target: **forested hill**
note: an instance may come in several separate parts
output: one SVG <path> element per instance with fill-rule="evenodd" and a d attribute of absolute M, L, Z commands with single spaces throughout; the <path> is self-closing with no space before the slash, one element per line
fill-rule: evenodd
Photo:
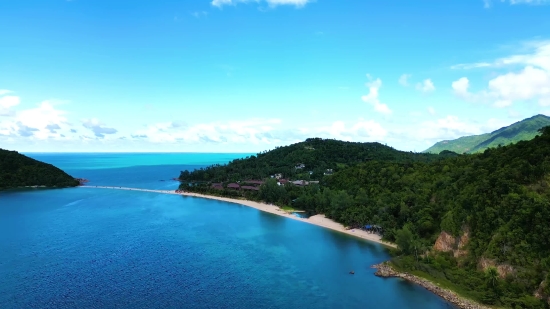
<path fill-rule="evenodd" d="M 239 196 L 303 210 L 310 214 L 322 214 L 349 227 L 359 228 L 369 225 L 382 227 L 384 238 L 397 243 L 402 255 L 393 262 L 406 271 L 420 273 L 477 301 L 509 308 L 549 308 L 550 297 L 550 127 L 546 127 L 532 140 L 486 150 L 482 153 L 461 155 L 446 153 L 441 156 L 400 152 L 379 144 L 357 144 L 323 140 L 310 140 L 221 166 L 190 173 L 181 173 L 186 179 L 207 180 L 190 185 L 184 181 L 179 189 L 225 196 Z M 306 175 L 300 170 L 332 168 L 338 167 L 334 174 L 321 176 L 320 183 L 306 185 L 280 184 L 266 175 L 287 170 L 292 181 Z M 258 188 L 229 186 L 228 181 L 252 179 L 267 180 Z M 304 163 L 306 169 L 297 169 L 293 166 L 299 162 Z"/>
<path fill-rule="evenodd" d="M 79 182 L 69 175 L 55 166 L 38 161 L 23 155 L 15 151 L 11 151 L 0 149 L 0 190 L 4 189 L 28 186 L 64 187 L 78 186 Z"/>
<path fill-rule="evenodd" d="M 529 118 L 528 118 L 497 130 L 493 132 L 479 135 L 467 136 L 452 140 L 441 141 L 424 151 L 426 153 L 438 153 L 444 150 L 452 151 L 458 153 L 476 153 L 481 152 L 488 148 L 493 148 L 499 145 L 504 146 L 524 140 L 531 140 L 539 133 L 538 130 L 546 126 L 550 126 L 550 117 L 540 114 Z"/>
<path fill-rule="evenodd" d="M 512 308 L 548 308 L 548 303 L 535 299 L 535 295 L 550 302 L 550 127 L 546 127 L 534 139 L 507 146 L 488 149 L 481 154 L 459 156 L 429 163 L 403 163 L 383 161 L 372 161 L 343 170 L 327 178 L 323 188 L 319 191 L 305 190 L 294 205 L 314 213 L 326 213 L 332 218 L 350 226 L 360 226 L 366 223 L 380 225 L 385 229 L 384 237 L 397 243 L 403 253 L 410 255 L 411 259 L 401 258 L 396 261 L 408 271 L 420 271 L 437 281 L 452 286 L 481 302 Z"/>
<path fill-rule="evenodd" d="M 192 171 L 183 171 L 180 176 L 180 180 L 191 181 L 234 181 L 250 179 L 262 179 L 274 174 L 281 173 L 285 178 L 306 179 L 320 179 L 329 170 L 336 171 L 358 163 L 374 160 L 379 160 L 399 162 L 429 162 L 445 156 L 455 156 L 454 152 L 445 155 L 423 154 L 399 151 L 379 143 L 359 143 L 317 138 L 310 138 L 303 142 L 281 147 L 242 159 L 236 159 L 226 165 L 214 165 L 203 169 Z"/>

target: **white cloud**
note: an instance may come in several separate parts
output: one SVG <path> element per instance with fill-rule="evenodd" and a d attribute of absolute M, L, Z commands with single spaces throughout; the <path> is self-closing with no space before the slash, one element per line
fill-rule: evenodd
<path fill-rule="evenodd" d="M 4 89 L 0 89 L 0 96 L 1 96 L 11 93 L 11 91 L 9 90 Z"/>
<path fill-rule="evenodd" d="M 0 116 L 8 116 L 13 115 L 14 111 L 11 109 L 16 106 L 20 103 L 20 98 L 16 96 L 10 96 L 12 95 L 6 96 L 1 96 L 1 94 L 0 95 Z M 3 93 L 6 94 L 10 92 L 8 91 Z M 1 89 L 0 92 L 1 93 Z"/>
<path fill-rule="evenodd" d="M 275 7 L 281 5 L 291 5 L 299 8 L 304 6 L 308 3 L 313 2 L 313 0 L 213 0 L 211 3 L 212 5 L 220 8 L 226 5 L 235 5 L 238 3 L 256 2 L 257 3 L 263 1 L 267 3 L 271 7 Z"/>
<path fill-rule="evenodd" d="M 92 131 L 97 138 L 104 138 L 106 133 L 107 134 L 114 134 L 118 132 L 119 131 L 113 128 L 105 127 L 105 124 L 101 122 L 97 119 L 96 118 L 92 118 L 90 119 L 86 119 L 82 120 L 82 126 Z"/>
<path fill-rule="evenodd" d="M 208 12 L 204 11 L 195 11 L 190 14 L 196 18 L 206 17 L 208 14 Z"/>
<path fill-rule="evenodd" d="M 361 97 L 363 101 L 373 106 L 375 111 L 384 114 L 388 115 L 392 113 L 392 112 L 387 105 L 380 102 L 379 98 L 379 90 L 382 85 L 382 81 L 378 78 L 373 81 L 371 75 L 367 74 L 369 81 L 365 84 L 369 89 L 369 93 Z"/>
<path fill-rule="evenodd" d="M 407 87 L 405 86 L 409 86 L 408 80 L 411 76 L 411 74 L 402 74 L 399 79 L 398 81 L 400 85 Z"/>
<path fill-rule="evenodd" d="M 535 5 L 539 5 L 550 4 L 550 0 L 500 0 L 500 2 L 506 2 L 510 4 L 511 5 L 524 4 Z M 490 8 L 492 5 L 492 0 L 483 0 L 484 6 L 486 8 Z"/>
<path fill-rule="evenodd" d="M 431 79 L 427 79 L 422 82 L 423 83 L 419 83 L 416 85 L 416 89 L 422 92 L 426 93 L 435 91 L 435 87 Z"/>
<path fill-rule="evenodd" d="M 478 62 L 480 63 L 464 64 L 459 64 L 451 66 L 451 69 L 472 69 L 479 68 L 490 67 L 491 65 L 490 63 L 484 62 Z"/>
<path fill-rule="evenodd" d="M 500 58 L 491 63 L 482 63 L 487 67 L 494 67 L 498 68 L 521 65 L 523 69 L 502 74 L 490 80 L 486 89 L 476 93 L 468 93 L 469 81 L 465 76 L 451 84 L 456 95 L 469 101 L 491 103 L 496 107 L 506 107 L 510 106 L 517 101 L 538 101 L 540 105 L 544 105 L 550 98 L 550 41 L 539 41 L 524 43 L 524 48 L 531 49 L 531 53 L 514 55 L 507 57 Z M 461 68 L 480 67 L 478 64 L 470 65 L 465 64 Z"/>
<path fill-rule="evenodd" d="M 448 115 L 446 117 L 431 121 L 427 121 L 420 124 L 418 130 L 415 130 L 413 135 L 410 136 L 411 139 L 418 138 L 422 139 L 426 145 L 431 145 L 438 141 L 455 139 L 464 136 L 481 134 L 493 131 L 509 124 L 504 121 L 496 119 L 490 119 L 485 123 L 480 123 L 473 121 L 465 121 L 456 116 Z"/>
<path fill-rule="evenodd" d="M 329 138 L 352 141 L 382 141 L 388 133 L 379 123 L 371 120 L 360 120 L 350 123 L 336 121 L 327 126 L 287 127 L 278 119 L 248 119 L 250 120 L 207 123 L 197 124 L 175 128 L 168 122 L 152 124 L 141 130 L 136 131 L 131 135 L 131 139 L 160 144 L 205 144 L 236 145 L 258 145 L 263 148 L 275 145 L 284 145 L 304 140 L 311 137 Z"/>
<path fill-rule="evenodd" d="M 343 121 L 336 121 L 329 126 L 323 126 L 315 128 L 303 129 L 299 130 L 302 134 L 302 140 L 309 137 L 314 137 L 329 138 L 348 141 L 381 141 L 388 135 L 388 131 L 383 128 L 380 124 L 372 120 L 360 120 L 355 123 L 347 124 Z"/>
<path fill-rule="evenodd" d="M 66 112 L 61 110 L 56 109 L 52 101 L 43 101 L 38 107 L 19 111 L 6 118 L 0 122 L 0 135 L 7 136 L 13 138 L 25 137 L 39 140 L 52 139 L 50 138 L 58 139 L 63 138 L 64 133 L 70 129 L 68 122 L 65 116 Z"/>
<path fill-rule="evenodd" d="M 469 82 L 468 78 L 464 77 L 462 77 L 452 83 L 452 87 L 454 91 L 455 95 L 456 95 L 461 98 L 465 99 L 469 99 L 471 96 L 471 94 L 468 89 L 469 89 Z"/>

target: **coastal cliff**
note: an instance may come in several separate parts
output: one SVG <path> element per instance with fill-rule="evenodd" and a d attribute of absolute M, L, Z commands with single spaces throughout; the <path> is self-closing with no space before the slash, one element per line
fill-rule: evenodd
<path fill-rule="evenodd" d="M 401 278 L 408 281 L 419 285 L 425 288 L 431 292 L 456 305 L 462 309 L 490 309 L 490 308 L 476 303 L 472 301 L 459 296 L 455 292 L 448 290 L 442 288 L 431 282 L 427 280 L 408 273 L 399 272 L 392 268 L 389 263 L 385 262 L 383 263 L 374 265 L 371 267 L 377 269 L 375 275 L 379 277 L 388 278 L 392 277 Z"/>

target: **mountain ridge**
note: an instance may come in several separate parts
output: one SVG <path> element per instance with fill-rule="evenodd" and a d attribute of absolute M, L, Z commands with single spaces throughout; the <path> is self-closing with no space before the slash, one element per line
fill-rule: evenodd
<path fill-rule="evenodd" d="M 458 153 L 475 153 L 482 152 L 487 149 L 497 147 L 500 145 L 504 146 L 524 140 L 530 140 L 541 133 L 537 131 L 546 126 L 550 125 L 550 117 L 539 114 L 514 123 L 508 126 L 503 127 L 491 132 L 478 135 L 465 136 L 452 140 L 447 140 L 441 141 L 422 152 L 425 153 L 438 153 L 444 150 L 448 150 Z"/>

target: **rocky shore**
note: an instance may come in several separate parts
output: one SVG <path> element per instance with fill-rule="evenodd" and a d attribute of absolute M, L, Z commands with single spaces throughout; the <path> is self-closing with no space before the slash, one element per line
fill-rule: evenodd
<path fill-rule="evenodd" d="M 455 293 L 449 290 L 443 289 L 431 282 L 425 279 L 406 273 L 401 273 L 396 271 L 386 262 L 374 265 L 371 267 L 377 269 L 374 275 L 381 277 L 396 277 L 404 279 L 419 285 L 436 294 L 437 295 L 463 309 L 490 309 L 490 308 L 479 304 L 467 299 L 462 298 Z"/>

